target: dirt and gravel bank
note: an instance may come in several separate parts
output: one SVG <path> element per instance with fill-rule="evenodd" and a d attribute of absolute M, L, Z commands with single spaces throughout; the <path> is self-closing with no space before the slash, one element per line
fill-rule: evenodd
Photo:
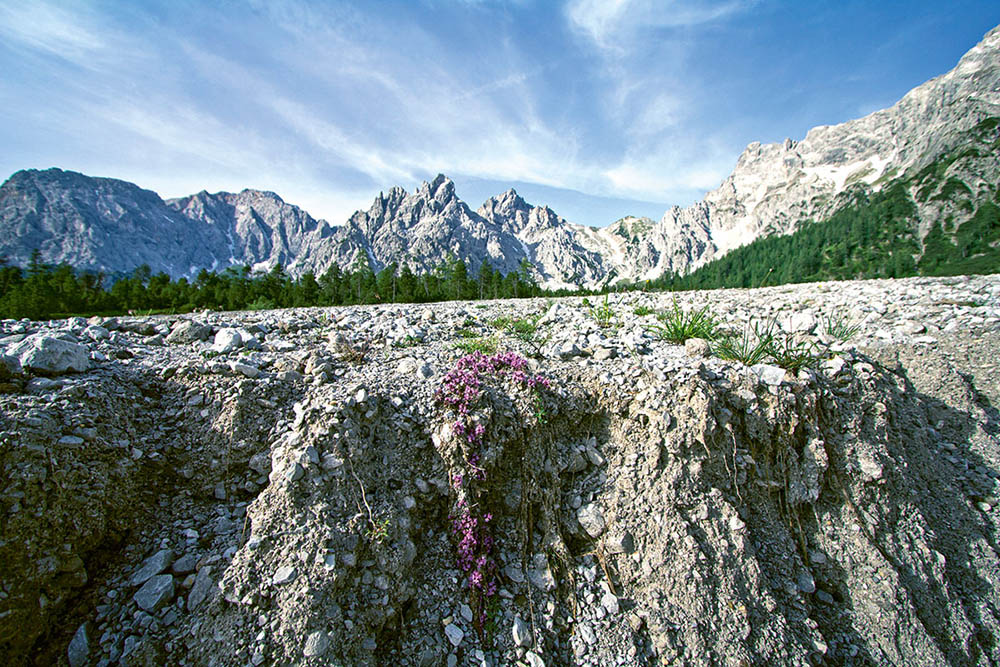
<path fill-rule="evenodd" d="M 196 316 L 0 323 L 0 406 L 0 650 L 15 664 L 529 664 L 1000 664 L 1000 509 L 1000 276 L 873 281 L 680 294 L 677 303 L 686 311 L 708 305 L 729 330 L 769 321 L 798 343 L 816 343 L 811 367 L 788 373 L 770 360 L 752 367 L 658 339 L 655 311 L 673 307 L 670 294 L 629 294 L 586 305 L 578 299 L 200 314 Z M 839 342 L 826 331 L 837 321 L 859 325 L 850 342 Z"/>

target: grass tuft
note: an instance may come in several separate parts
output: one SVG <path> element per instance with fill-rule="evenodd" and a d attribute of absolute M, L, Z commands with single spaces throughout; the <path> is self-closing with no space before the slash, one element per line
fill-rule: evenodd
<path fill-rule="evenodd" d="M 768 355 L 774 339 L 774 324 L 772 320 L 768 325 L 761 327 L 756 324 L 746 328 L 739 334 L 730 334 L 719 337 L 712 343 L 712 352 L 721 359 L 740 362 L 750 366 L 761 363 Z"/>
<path fill-rule="evenodd" d="M 860 323 L 853 322 L 845 316 L 826 317 L 824 331 L 830 336 L 843 343 L 847 342 L 854 338 L 859 332 L 861 327 Z"/>
<path fill-rule="evenodd" d="M 682 310 L 675 299 L 671 309 L 663 311 L 657 314 L 657 318 L 661 324 L 649 326 L 648 330 L 659 338 L 675 344 L 683 344 L 688 338 L 700 338 L 711 341 L 718 337 L 718 324 L 715 317 L 709 310 L 707 305 L 700 309 L 686 312 Z"/>

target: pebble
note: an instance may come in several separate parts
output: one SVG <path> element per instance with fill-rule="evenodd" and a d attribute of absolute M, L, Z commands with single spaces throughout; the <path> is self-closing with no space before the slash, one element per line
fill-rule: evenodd
<path fill-rule="evenodd" d="M 452 623 L 445 627 L 445 633 L 448 640 L 453 646 L 458 647 L 462 642 L 464 637 L 464 633 L 456 624 Z"/>
<path fill-rule="evenodd" d="M 278 568 L 272 578 L 271 583 L 279 586 L 289 583 L 295 579 L 297 575 L 297 569 L 293 566 L 287 565 Z"/>

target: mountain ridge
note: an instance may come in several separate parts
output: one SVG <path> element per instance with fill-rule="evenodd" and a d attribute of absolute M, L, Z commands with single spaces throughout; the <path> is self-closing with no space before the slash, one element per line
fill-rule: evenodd
<path fill-rule="evenodd" d="M 456 194 L 454 181 L 441 173 L 409 192 L 397 186 L 377 194 L 368 210 L 358 210 L 340 226 L 318 219 L 270 191 L 206 192 L 166 200 L 131 183 L 55 169 L 19 171 L 0 187 L 1 256 L 23 266 L 37 248 L 43 261 L 110 273 L 126 273 L 142 263 L 175 277 L 244 264 L 263 271 L 281 263 L 292 275 L 321 274 L 335 264 L 345 270 L 362 259 L 376 272 L 393 264 L 424 273 L 457 256 L 475 270 L 484 260 L 503 274 L 527 267 L 541 286 L 549 288 L 600 288 L 619 281 L 638 282 L 687 273 L 761 237 L 791 234 L 807 222 L 827 219 L 865 193 L 874 193 L 894 183 L 904 183 L 917 211 L 911 224 L 917 244 L 915 260 L 925 251 L 925 237 L 939 227 L 946 237 L 972 217 L 981 202 L 997 198 L 1000 164 L 990 138 L 974 134 L 1000 116 L 1000 27 L 993 29 L 948 72 L 912 89 L 894 106 L 840 124 L 813 127 L 802 140 L 767 144 L 750 142 L 722 184 L 690 207 L 670 207 L 659 221 L 627 216 L 598 229 L 569 222 L 547 206 L 530 205 L 513 188 L 489 198 L 475 211 Z M 921 170 L 953 153 L 958 156 L 926 175 Z"/>

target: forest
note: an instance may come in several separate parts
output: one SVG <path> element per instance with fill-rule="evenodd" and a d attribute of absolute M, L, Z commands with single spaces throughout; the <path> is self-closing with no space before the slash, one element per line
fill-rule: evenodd
<path fill-rule="evenodd" d="M 859 194 L 856 200 L 821 222 L 808 222 L 791 235 L 764 237 L 732 251 L 684 276 L 666 275 L 650 283 L 651 288 L 679 290 L 756 287 L 789 283 L 876 278 L 900 278 L 920 275 L 937 276 L 993 273 L 1000 272 L 1000 207 L 990 201 L 982 202 L 969 220 L 956 227 L 950 220 L 936 222 L 921 243 L 914 234 L 916 209 L 902 183 L 872 194 Z"/>
<path fill-rule="evenodd" d="M 517 271 L 502 275 L 485 261 L 473 276 L 464 262 L 453 257 L 427 273 L 415 274 L 405 263 L 401 268 L 395 263 L 376 273 L 362 260 L 345 271 L 334 265 L 318 278 L 309 272 L 294 280 L 280 264 L 266 272 L 252 272 L 249 266 L 231 267 L 219 273 L 202 270 L 191 282 L 186 278 L 172 279 L 165 273 L 152 274 L 148 266 L 140 266 L 131 275 L 114 280 L 100 273 L 80 272 L 65 264 L 53 266 L 41 263 L 37 251 L 26 269 L 0 263 L 0 318 L 48 319 L 72 315 L 185 312 L 201 309 L 234 310 L 383 303 L 404 303 L 495 298 L 514 298 L 558 294 L 541 290 L 532 277 L 529 265 L 525 264 Z"/>

